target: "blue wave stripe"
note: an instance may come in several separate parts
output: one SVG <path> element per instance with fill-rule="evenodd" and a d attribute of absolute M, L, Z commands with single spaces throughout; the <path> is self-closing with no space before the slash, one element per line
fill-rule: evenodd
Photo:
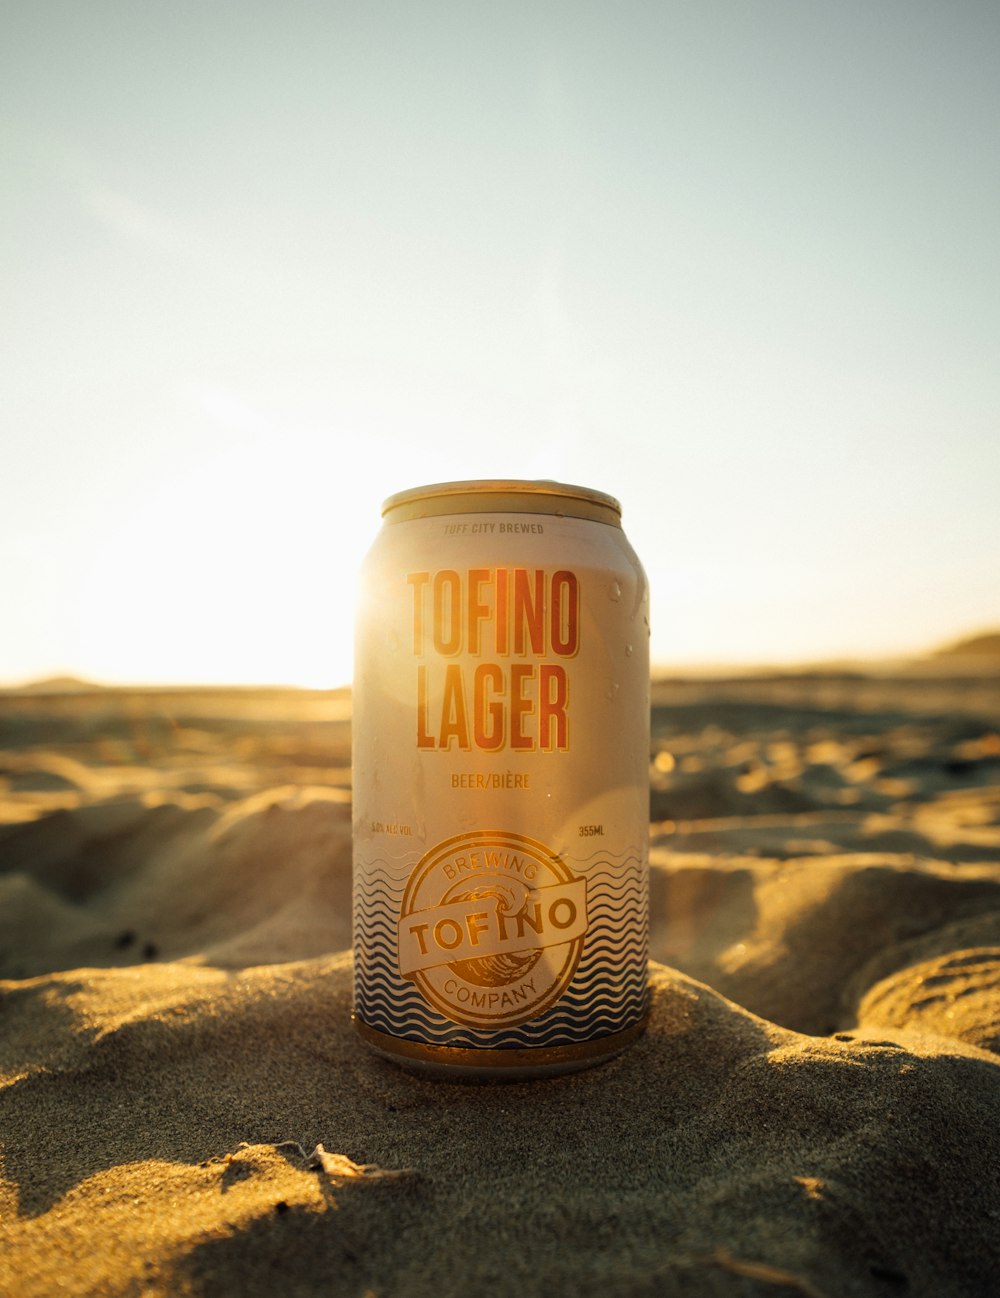
<path fill-rule="evenodd" d="M 411 1014 L 404 1017 L 388 1008 L 375 1005 L 368 1007 L 358 1004 L 358 1009 L 364 1021 L 376 1026 L 381 1024 L 393 1035 L 406 1036 L 421 1035 L 432 1041 L 446 1039 L 459 1031 L 481 1044 L 489 1045 L 499 1036 L 529 1044 L 543 1040 L 557 1030 L 584 1041 L 592 1032 L 596 1020 L 622 1027 L 628 1026 L 642 1015 L 645 1004 L 644 996 L 631 1007 L 597 1007 L 585 1015 L 560 1015 L 542 1022 L 499 1028 L 493 1031 L 470 1028 L 455 1024 L 414 1004 Z"/>
<path fill-rule="evenodd" d="M 499 1032 L 488 1038 L 472 1032 L 457 1029 L 435 1033 L 425 1030 L 397 1030 L 392 1024 L 373 1019 L 364 1019 L 370 1026 L 391 1036 L 424 1044 L 434 1044 L 493 1049 L 537 1047 L 578 1044 L 626 1029 L 641 1018 L 641 1014 L 634 1020 L 624 1022 L 608 1018 L 596 1018 L 582 1030 L 554 1026 L 548 1031 L 530 1039 L 522 1035 L 509 1032 Z"/>
<path fill-rule="evenodd" d="M 631 995 L 614 1000 L 609 997 L 584 999 L 578 1006 L 561 1004 L 558 1010 L 526 1023 L 493 1031 L 467 1028 L 452 1023 L 430 1009 L 418 994 L 407 996 L 399 1001 L 386 997 L 358 998 L 357 1007 L 364 1021 L 390 1034 L 430 1042 L 447 1043 L 459 1035 L 480 1046 L 499 1046 L 505 1044 L 542 1045 L 558 1034 L 567 1042 L 587 1040 L 602 1026 L 609 1030 L 619 1030 L 637 1021 L 644 1011 L 647 995 L 646 983 L 644 979 Z"/>
<path fill-rule="evenodd" d="M 645 893 L 625 894 L 621 899 L 598 898 L 592 901 L 588 898 L 588 929 L 599 923 L 617 923 L 624 917 L 634 914 L 644 914 L 649 907 Z M 353 914 L 362 922 L 380 922 L 396 927 L 400 908 L 378 898 L 367 904 L 360 904 L 354 908 Z"/>
<path fill-rule="evenodd" d="M 603 875 L 610 877 L 619 877 L 628 870 L 643 871 L 647 868 L 647 853 L 643 850 L 634 847 L 620 854 L 611 854 L 598 850 L 586 857 L 562 856 L 563 861 L 575 872 L 585 874 L 588 878 Z M 416 857 L 411 853 L 394 860 L 384 857 L 369 858 L 363 861 L 355 859 L 354 866 L 355 874 L 361 878 L 379 874 L 393 881 L 408 878 L 416 863 Z"/>
<path fill-rule="evenodd" d="M 648 897 L 648 889 L 636 886 L 612 895 L 595 892 L 588 892 L 588 915 L 593 918 L 610 914 L 616 916 L 645 904 Z M 353 906 L 354 914 L 378 913 L 395 918 L 399 911 L 402 895 L 396 897 L 379 887 L 364 898 L 355 900 Z"/>
<path fill-rule="evenodd" d="M 517 1025 L 492 1030 L 455 1024 L 431 1008 L 413 984 L 400 979 L 397 961 L 397 926 L 401 903 L 412 866 L 412 855 L 398 866 L 381 857 L 359 866 L 353 904 L 356 949 L 355 998 L 358 1013 L 367 1024 L 394 1037 L 425 1043 L 497 1049 L 570 1045 L 622 1030 L 642 1018 L 648 998 L 648 868 L 644 851 L 632 846 L 619 855 L 597 849 L 586 858 L 567 860 L 569 867 L 588 880 L 588 926 L 583 952 L 572 983 L 557 1003 L 535 1019 Z"/>
<path fill-rule="evenodd" d="M 572 863 L 574 868 L 582 868 L 597 858 L 604 862 L 616 862 L 623 863 L 630 860 L 644 860 L 648 851 L 645 846 L 632 844 L 625 847 L 619 852 L 610 852 L 604 848 L 599 846 L 587 856 L 581 856 L 565 854 L 564 859 Z"/>
<path fill-rule="evenodd" d="M 606 979 L 594 979 L 582 985 L 574 995 L 566 994 L 549 1013 L 579 1013 L 602 1001 L 623 1006 L 643 993 L 647 980 L 647 966 L 636 966 L 625 975 Z M 405 1004 L 426 1005 L 422 997 L 412 984 L 393 983 L 389 984 L 381 980 L 361 978 L 356 989 L 356 997 L 360 1003 L 381 1003 L 398 1014 Z"/>
<path fill-rule="evenodd" d="M 613 978 L 593 978 L 565 993 L 552 1012 L 557 1012 L 569 1006 L 587 1006 L 602 998 L 618 1001 L 626 1001 L 646 986 L 646 968 L 638 964 L 624 976 L 619 975 Z M 399 1005 L 406 1000 L 412 1000 L 416 1003 L 425 1004 L 422 997 L 413 984 L 396 981 L 391 984 L 379 981 L 358 986 L 357 993 L 363 999 L 372 1001 L 381 1000 L 391 1005 Z"/>
<path fill-rule="evenodd" d="M 648 945 L 644 929 L 631 927 L 624 933 L 615 927 L 600 931 L 588 931 L 585 940 L 582 963 L 586 965 L 598 952 L 612 958 L 622 958 L 644 951 Z M 366 930 L 362 927 L 359 933 L 365 940 L 357 945 L 362 949 L 359 954 L 373 950 L 386 950 L 395 953 L 397 949 L 397 937 L 395 928 L 375 928 Z"/>
<path fill-rule="evenodd" d="M 574 997 L 584 998 L 592 996 L 601 985 L 614 988 L 645 977 L 645 971 L 648 961 L 644 954 L 637 953 L 626 961 L 618 963 L 604 962 L 596 963 L 588 968 L 578 968 L 577 975 L 562 999 Z M 363 958 L 358 961 L 356 970 L 362 989 L 376 994 L 381 990 L 394 996 L 401 990 L 413 986 L 400 978 L 394 960 L 383 954 L 372 958 Z"/>
<path fill-rule="evenodd" d="M 603 933 L 587 933 L 580 965 L 581 970 L 587 968 L 597 960 L 612 963 L 642 956 L 649 947 L 643 932 L 626 936 L 610 930 Z M 356 930 L 356 948 L 359 959 L 368 954 L 384 953 L 391 961 L 395 960 L 398 947 L 395 930 L 383 930 L 367 931 L 363 928 Z"/>
<path fill-rule="evenodd" d="M 429 1022 L 415 1028 L 411 1026 L 399 1027 L 387 1020 L 362 1016 L 375 1028 L 400 1038 L 424 1043 L 501 1049 L 575 1044 L 622 1030 L 637 1021 L 645 1011 L 645 1000 L 634 1015 L 627 1019 L 605 1014 L 593 1015 L 587 1022 L 552 1023 L 544 1031 L 526 1032 L 522 1028 L 485 1033 L 444 1022 L 437 1029 Z"/>
<path fill-rule="evenodd" d="M 387 855 L 382 852 L 375 856 L 367 857 L 362 861 L 356 853 L 354 863 L 357 867 L 366 868 L 381 865 L 390 870 L 412 869 L 414 863 L 420 854 L 419 850 L 415 851 L 412 846 L 408 847 L 403 846 L 397 855 Z"/>
<path fill-rule="evenodd" d="M 588 929 L 585 940 L 585 952 L 602 948 L 609 948 L 615 950 L 634 946 L 638 943 L 645 941 L 645 925 L 629 923 L 626 929 L 622 924 L 604 925 Z M 356 936 L 363 938 L 365 945 L 385 945 L 395 949 L 397 945 L 397 929 L 395 924 L 373 924 L 362 921 L 355 926 Z"/>

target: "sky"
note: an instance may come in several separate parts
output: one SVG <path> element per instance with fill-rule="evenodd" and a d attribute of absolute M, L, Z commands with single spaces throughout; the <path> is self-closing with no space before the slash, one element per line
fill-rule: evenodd
<path fill-rule="evenodd" d="M 654 665 L 777 664 L 915 653 L 1000 625 L 1000 14 L 994 0 L 719 0 L 366 3 L 191 0 L 0 0 L 0 684 L 66 673 L 106 683 L 347 683 L 357 571 L 388 494 L 422 483 L 478 478 L 551 478 L 610 491 L 650 578 Z"/>

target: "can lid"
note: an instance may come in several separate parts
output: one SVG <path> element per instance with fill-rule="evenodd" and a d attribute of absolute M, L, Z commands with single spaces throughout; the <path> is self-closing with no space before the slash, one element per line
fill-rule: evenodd
<path fill-rule="evenodd" d="M 622 505 L 613 496 L 595 489 L 548 480 L 503 480 L 458 481 L 424 485 L 402 491 L 387 498 L 382 506 L 382 517 L 395 521 L 446 514 L 487 512 L 518 512 L 579 517 L 620 526 Z"/>

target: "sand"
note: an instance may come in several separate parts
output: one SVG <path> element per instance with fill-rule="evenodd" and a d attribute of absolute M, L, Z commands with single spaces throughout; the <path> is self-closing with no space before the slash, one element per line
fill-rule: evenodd
<path fill-rule="evenodd" d="M 1000 1293 L 1000 688 L 995 676 L 934 676 L 851 674 L 661 683 L 655 693 L 651 774 L 653 1009 L 646 1035 L 618 1059 L 585 1073 L 533 1083 L 450 1085 L 413 1076 L 366 1053 L 351 1033 L 349 697 L 277 691 L 6 693 L 0 708 L 0 1295 L 553 1295 L 988 1295 Z"/>

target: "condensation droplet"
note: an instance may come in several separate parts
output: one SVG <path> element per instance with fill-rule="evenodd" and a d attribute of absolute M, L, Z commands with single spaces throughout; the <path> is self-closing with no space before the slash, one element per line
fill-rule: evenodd
<path fill-rule="evenodd" d="M 631 643 L 626 643 L 625 650 L 626 656 L 631 656 L 633 652 L 633 647 Z"/>
<path fill-rule="evenodd" d="M 616 579 L 611 582 L 608 591 L 608 596 L 613 601 L 617 601 L 621 599 L 622 593 L 622 587 L 620 582 Z"/>
<path fill-rule="evenodd" d="M 620 688 L 618 683 L 613 683 L 606 692 L 606 698 L 612 701 L 615 699 Z"/>

